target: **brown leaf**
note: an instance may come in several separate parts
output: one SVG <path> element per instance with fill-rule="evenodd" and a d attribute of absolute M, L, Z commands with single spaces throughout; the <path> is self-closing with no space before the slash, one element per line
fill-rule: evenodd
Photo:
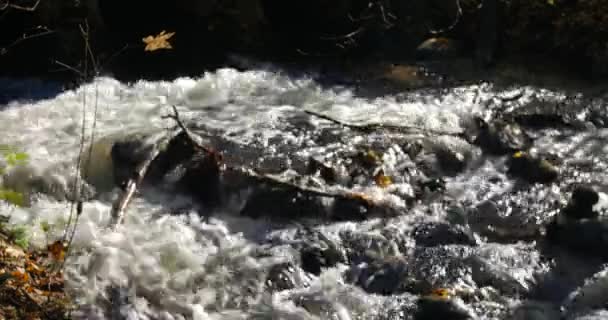
<path fill-rule="evenodd" d="M 141 40 L 146 44 L 144 51 L 155 51 L 161 49 L 173 49 L 172 45 L 167 41 L 176 33 L 174 32 L 167 33 L 163 30 L 161 33 L 156 36 L 147 36 Z"/>
<path fill-rule="evenodd" d="M 62 261 L 65 257 L 65 255 L 66 247 L 62 241 L 58 240 L 53 243 L 47 247 L 48 252 L 49 252 L 54 259 L 58 261 Z"/>

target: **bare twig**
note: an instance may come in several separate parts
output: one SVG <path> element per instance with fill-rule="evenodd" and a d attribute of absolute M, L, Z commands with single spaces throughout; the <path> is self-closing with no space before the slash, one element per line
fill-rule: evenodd
<path fill-rule="evenodd" d="M 69 70 L 74 72 L 84 78 L 85 76 L 81 71 L 60 61 L 56 60 L 55 59 L 54 63 L 63 67 Z"/>
<path fill-rule="evenodd" d="M 40 0 L 37 0 L 33 5 L 28 7 L 15 4 L 11 3 L 10 1 L 6 1 L 2 7 L 0 7 L 0 11 L 5 10 L 8 8 L 11 8 L 16 10 L 32 12 L 35 11 L 40 3 Z"/>
<path fill-rule="evenodd" d="M 347 128 L 368 133 L 379 130 L 387 130 L 396 132 L 401 133 L 424 133 L 438 135 L 448 135 L 459 136 L 464 133 L 460 131 L 447 131 L 428 129 L 414 126 L 394 125 L 373 123 L 371 124 L 359 125 L 348 123 L 342 121 L 328 116 L 323 114 L 308 110 L 303 111 L 308 114 L 334 123 Z"/>
<path fill-rule="evenodd" d="M 177 109 L 175 105 L 172 105 L 173 115 L 168 115 L 161 117 L 163 118 L 167 118 L 171 119 L 175 121 L 179 127 L 191 142 L 199 149 L 207 153 L 214 153 L 215 151 L 210 148 L 205 146 L 197 140 L 195 135 L 187 128 L 181 120 Z"/>
<path fill-rule="evenodd" d="M 41 30 L 43 31 L 30 35 L 24 34 L 19 38 L 8 45 L 4 47 L 0 48 L 0 55 L 5 55 L 8 51 L 10 48 L 14 47 L 24 41 L 29 40 L 40 37 L 55 33 L 55 31 L 53 30 L 49 30 L 48 28 L 44 27 L 38 27 L 33 29 L 37 30 Z M 1 8 L 0 11 L 2 10 Z"/>

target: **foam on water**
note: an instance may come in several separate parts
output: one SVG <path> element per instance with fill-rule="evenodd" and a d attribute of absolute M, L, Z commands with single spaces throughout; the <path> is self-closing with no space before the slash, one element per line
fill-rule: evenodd
<path fill-rule="evenodd" d="M 74 238 L 74 247 L 66 265 L 69 286 L 82 309 L 74 316 L 93 320 L 113 294 L 111 288 L 121 288 L 129 303 L 123 304 L 117 312 L 130 319 L 328 319 L 320 310 L 317 314 L 311 310 L 332 309 L 334 319 L 349 320 L 377 313 L 384 300 L 343 283 L 338 270 L 325 271 L 319 278 L 312 278 L 310 287 L 294 292 L 264 293 L 264 270 L 286 256 L 264 257 L 258 254 L 260 233 L 274 234 L 265 223 L 228 215 L 202 221 L 195 212 L 171 216 L 171 208 L 178 207 L 186 200 L 164 199 L 157 204 L 136 198 L 127 209 L 126 222 L 115 230 L 107 230 L 111 202 L 101 199 L 85 203 Z M 320 112 L 350 123 L 386 123 L 446 131 L 459 131 L 463 118 L 485 111 L 476 99 L 493 93 L 491 87 L 474 85 L 453 88 L 439 95 L 427 96 L 424 91 L 414 92 L 404 100 L 394 96 L 371 98 L 357 97 L 352 91 L 344 89 L 324 89 L 309 78 L 295 78 L 269 71 L 240 72 L 233 69 L 223 69 L 196 79 L 183 78 L 168 82 L 139 81 L 129 86 L 110 78 L 99 78 L 73 91 L 67 91 L 52 99 L 32 103 L 14 102 L 0 111 L 1 142 L 17 146 L 29 154 L 32 166 L 66 177 L 71 177 L 78 152 L 84 103 L 87 141 L 91 134 L 94 105 L 97 104 L 96 138 L 128 130 L 164 129 L 174 124 L 160 117 L 170 112 L 169 105 L 176 105 L 185 119 L 194 119 L 240 143 L 264 146 L 272 149 L 278 143 L 310 147 L 296 150 L 304 154 L 314 154 L 315 144 L 307 133 L 291 130 L 300 123 L 318 130 L 330 126 L 329 122 L 305 115 L 304 109 Z M 41 246 L 48 240 L 40 227 L 41 220 L 52 224 L 51 239 L 61 234 L 68 218 L 69 204 L 42 197 L 29 208 L 9 208 L 2 203 L 1 212 L 11 212 L 11 222 L 28 224 L 32 230 L 32 243 Z M 479 200 L 479 193 L 489 194 L 501 192 L 496 186 L 486 183 L 487 175 L 500 174 L 494 163 L 489 162 L 468 176 L 452 181 L 453 189 L 463 191 L 457 197 Z M 347 223 L 328 227 L 329 233 L 349 229 L 365 232 L 365 224 Z M 303 296 L 308 302 L 308 311 L 293 302 Z M 529 276 L 524 266 L 518 266 L 517 277 Z M 279 235 L 286 236 L 291 230 L 279 230 Z"/>

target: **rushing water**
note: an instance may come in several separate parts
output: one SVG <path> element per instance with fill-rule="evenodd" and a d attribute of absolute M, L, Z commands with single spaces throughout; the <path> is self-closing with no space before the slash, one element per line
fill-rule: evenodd
<path fill-rule="evenodd" d="M 127 209 L 126 222 L 115 230 L 106 228 L 116 189 L 85 202 L 66 267 L 68 286 L 80 308 L 72 316 L 85 319 L 410 319 L 417 294 L 397 290 L 391 294 L 374 294 L 371 285 L 353 281 L 353 273 L 374 269 L 368 265 L 342 264 L 323 270 L 319 276 L 299 270 L 295 250 L 305 242 L 333 242 L 346 249 L 371 251 L 384 260 L 397 259 L 404 271 L 392 271 L 400 277 L 427 281 L 434 287 L 449 287 L 472 293 L 465 305 L 482 319 L 501 319 L 525 300 L 541 299 L 557 309 L 580 283 L 567 276 L 550 281 L 554 268 L 550 260 L 542 258 L 535 241 L 497 241 L 477 236 L 478 246 L 450 245 L 431 247 L 418 246 L 409 233 L 423 222 L 441 222 L 450 220 L 449 206 L 439 199 L 408 207 L 399 195 L 412 193 L 412 177 L 396 175 L 411 162 L 399 147 L 404 138 L 379 133 L 364 135 L 302 112 L 310 109 L 350 123 L 384 123 L 445 131 L 460 131 L 472 116 L 491 116 L 501 105 L 495 97 L 521 92 L 520 104 L 533 100 L 564 101 L 564 92 L 530 86 L 498 87 L 490 83 L 466 84 L 445 89 L 417 89 L 398 94 L 375 97 L 359 96 L 347 87 L 323 87 L 312 78 L 288 76 L 278 71 L 259 70 L 243 72 L 227 68 L 195 78 L 182 78 L 167 82 L 141 81 L 128 85 L 110 78 L 99 78 L 73 91 L 66 91 L 53 98 L 32 102 L 15 100 L 0 108 L 1 143 L 17 146 L 30 155 L 30 166 L 14 179 L 22 182 L 21 190 L 32 189 L 28 182 L 42 176 L 48 195 L 67 190 L 74 174 L 83 119 L 87 128 L 85 136 L 88 142 L 96 109 L 95 138 L 132 131 L 162 130 L 175 124 L 164 117 L 175 104 L 183 117 L 235 144 L 232 150 L 239 156 L 238 146 L 255 150 L 263 156 L 251 160 L 254 165 L 288 170 L 298 159 L 385 144 L 386 173 L 395 176 L 394 185 L 385 190 L 372 185 L 358 186 L 358 190 L 403 209 L 398 217 L 370 219 L 362 222 L 323 222 L 313 227 L 325 240 L 306 234 L 298 224 L 280 223 L 265 219 L 251 219 L 238 216 L 239 200 L 207 219 L 187 199 L 157 192 L 154 197 L 136 198 Z M 516 230 L 544 222 L 567 200 L 565 192 L 573 180 L 605 185 L 605 176 L 596 174 L 606 169 L 606 132 L 600 129 L 538 129 L 535 148 L 559 156 L 566 176 L 561 183 L 523 187 L 505 175 L 504 160 L 498 157 L 481 157 L 479 151 L 458 138 L 447 136 L 425 139 L 425 145 L 462 147 L 473 155 L 472 165 L 464 172 L 447 179 L 447 198 L 472 208 L 491 199 L 498 218 L 504 222 L 503 229 Z M 9 212 L 12 222 L 30 225 L 33 245 L 43 246 L 49 238 L 60 237 L 68 218 L 70 203 L 42 194 L 27 208 L 12 208 L 2 203 L 1 212 Z M 274 291 L 266 287 L 269 270 L 291 260 L 298 270 L 292 272 L 296 288 Z M 98 154 L 91 165 L 102 174 L 109 174 L 106 154 Z M 576 259 L 576 267 L 592 275 L 597 269 Z M 573 117 L 583 122 L 589 120 L 589 107 Z M 42 220 L 51 224 L 50 236 L 41 231 Z M 604 108 L 600 99 L 594 112 Z"/>

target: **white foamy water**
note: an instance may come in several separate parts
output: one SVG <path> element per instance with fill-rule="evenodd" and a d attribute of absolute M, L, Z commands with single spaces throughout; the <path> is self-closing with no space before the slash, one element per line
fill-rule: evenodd
<path fill-rule="evenodd" d="M 289 254 L 260 255 L 261 240 L 277 237 L 288 244 L 294 229 L 276 229 L 268 223 L 235 216 L 230 208 L 206 221 L 193 210 L 177 215 L 171 214 L 174 207 L 186 204 L 187 200 L 158 194 L 158 203 L 137 198 L 128 207 L 124 224 L 113 230 L 107 228 L 113 193 L 85 203 L 75 235 L 73 250 L 66 264 L 69 289 L 81 309 L 73 315 L 82 319 L 108 318 L 112 314 L 132 319 L 381 319 L 391 298 L 368 294 L 356 286 L 345 282 L 338 267 L 325 271 L 318 277 L 307 275 L 310 286 L 274 293 L 265 290 L 265 274 L 271 266 L 290 259 Z M 175 104 L 184 119 L 191 119 L 239 144 L 262 147 L 270 151 L 309 155 L 332 147 L 319 145 L 316 138 L 320 132 L 335 125 L 303 113 L 304 109 L 326 114 L 349 123 L 385 123 L 446 131 L 461 131 L 462 119 L 485 111 L 479 100 L 493 93 L 491 87 L 473 85 L 453 88 L 441 94 L 429 96 L 423 91 L 413 93 L 406 99 L 390 96 L 371 98 L 359 97 L 347 89 L 324 89 L 309 78 L 296 79 L 270 71 L 239 72 L 233 69 L 223 69 L 194 79 L 184 78 L 168 82 L 142 81 L 128 85 L 109 78 L 99 78 L 73 91 L 67 91 L 54 98 L 33 103 L 13 102 L 0 110 L 1 143 L 13 145 L 29 154 L 32 170 L 60 185 L 71 179 L 79 148 L 84 96 L 86 100 L 85 120 L 87 142 L 90 137 L 94 107 L 97 103 L 96 138 L 120 132 L 165 129 L 174 125 L 171 120 L 162 118 Z M 39 226 L 42 221 L 52 224 L 51 239 L 60 236 L 68 218 L 69 203 L 41 197 L 28 208 L 10 208 L 2 203 L 1 212 L 10 212 L 12 222 L 30 225 L 33 245 L 44 245 L 48 239 Z M 513 267 L 515 279 L 520 282 L 531 281 L 532 274 L 545 271 L 532 248 L 516 247 L 505 249 L 486 247 L 477 252 L 505 270 Z M 452 182 L 457 197 L 482 201 L 509 188 L 511 184 L 490 185 L 484 177 L 494 174 L 504 177 L 499 171 L 499 164 L 488 163 Z M 364 233 L 378 221 L 329 225 L 323 229 L 333 235 L 348 230 Z M 412 228 L 406 224 L 419 218 L 403 217 L 387 222 L 402 233 Z M 341 145 L 366 141 L 367 137 L 349 133 Z M 118 294 L 124 301 L 107 308 Z M 439 270 L 438 283 L 449 280 Z M 412 210 L 412 216 L 425 215 L 418 210 Z M 444 219 L 441 211 L 432 219 Z M 405 254 L 406 247 L 393 250 Z M 492 306 L 476 307 L 491 311 Z"/>

